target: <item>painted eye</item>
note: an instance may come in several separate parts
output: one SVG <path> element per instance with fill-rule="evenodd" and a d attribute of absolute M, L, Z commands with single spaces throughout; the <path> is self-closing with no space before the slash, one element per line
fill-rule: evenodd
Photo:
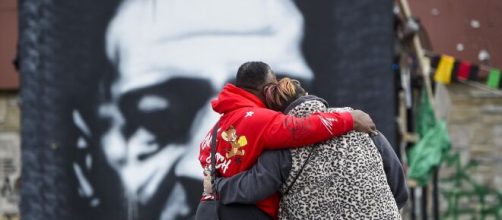
<path fill-rule="evenodd" d="M 168 108 L 169 106 L 169 101 L 165 98 L 160 96 L 152 95 L 148 95 L 143 97 L 142 97 L 138 104 L 138 109 L 143 112 L 151 112 L 163 110 Z"/>

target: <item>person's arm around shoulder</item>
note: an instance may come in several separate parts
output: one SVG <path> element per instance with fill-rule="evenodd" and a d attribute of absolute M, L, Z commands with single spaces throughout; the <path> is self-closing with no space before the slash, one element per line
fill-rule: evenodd
<path fill-rule="evenodd" d="M 226 205 L 234 203 L 249 204 L 254 204 L 268 197 L 277 191 L 278 191 L 283 182 L 288 178 L 291 167 L 291 156 L 289 150 L 272 150 L 268 151 L 264 151 L 262 155 L 259 157 L 257 163 L 252 168 L 248 170 L 227 178 L 216 178 L 215 187 L 219 194 L 221 203 Z M 211 187 L 205 186 L 205 188 L 211 188 Z"/>
<path fill-rule="evenodd" d="M 330 138 L 342 135 L 353 129 L 368 133 L 372 133 L 376 130 L 375 125 L 369 115 L 359 110 L 344 112 L 333 112 L 325 113 L 317 112 L 305 118 L 299 118 L 289 115 L 285 115 L 277 112 L 271 116 L 269 122 L 265 128 L 262 135 L 265 147 L 269 149 L 286 148 L 299 147 L 312 144 L 326 140 Z"/>

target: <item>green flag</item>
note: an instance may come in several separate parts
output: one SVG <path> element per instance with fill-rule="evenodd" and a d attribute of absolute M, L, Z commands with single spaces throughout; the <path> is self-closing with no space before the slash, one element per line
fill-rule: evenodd
<path fill-rule="evenodd" d="M 499 69 L 495 69 L 495 68 L 490 70 L 487 82 L 487 85 L 489 88 L 496 89 L 498 88 L 500 83 L 501 77 L 501 73 Z"/>
<path fill-rule="evenodd" d="M 416 180 L 419 185 L 427 185 L 432 173 L 434 167 L 439 166 L 442 161 L 446 156 L 451 146 L 447 128 L 445 120 L 439 120 L 433 128 L 428 131 L 414 147 L 410 150 L 409 157 L 409 164 L 408 177 Z"/>
<path fill-rule="evenodd" d="M 425 89 L 422 89 L 421 94 L 421 98 L 417 106 L 417 114 L 415 118 L 415 130 L 419 135 L 421 137 L 425 136 L 426 132 L 435 126 L 436 121 L 434 113 L 431 105 L 429 101 L 428 95 Z"/>
<path fill-rule="evenodd" d="M 420 141 L 413 146 L 408 153 L 408 164 L 409 162 L 408 177 L 409 177 L 417 181 L 418 184 L 423 186 L 427 184 L 431 176 L 434 167 L 439 166 L 441 162 L 445 157 L 451 146 L 446 123 L 444 120 L 436 120 L 434 114 L 432 107 L 427 96 L 427 94 L 424 89 L 422 92 L 422 98 L 418 105 L 416 121 L 416 130 L 420 137 Z"/>

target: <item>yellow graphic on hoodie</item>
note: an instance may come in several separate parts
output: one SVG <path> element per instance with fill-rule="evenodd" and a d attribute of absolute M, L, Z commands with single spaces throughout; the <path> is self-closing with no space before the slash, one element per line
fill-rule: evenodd
<path fill-rule="evenodd" d="M 228 129 L 221 134 L 223 139 L 224 140 L 230 143 L 232 148 L 229 152 L 226 153 L 226 158 L 228 159 L 232 157 L 237 155 L 242 157 L 245 153 L 244 149 L 239 149 L 247 145 L 247 140 L 245 136 L 238 136 L 234 127 L 230 126 Z"/>

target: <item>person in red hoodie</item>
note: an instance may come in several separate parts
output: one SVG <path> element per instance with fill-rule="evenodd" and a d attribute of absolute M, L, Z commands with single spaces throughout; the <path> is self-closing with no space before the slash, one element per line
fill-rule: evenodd
<path fill-rule="evenodd" d="M 240 66 L 237 73 L 235 85 L 228 83 L 211 103 L 213 110 L 221 115 L 217 126 L 216 149 L 216 172 L 218 176 L 229 177 L 251 168 L 255 163 L 264 150 L 276 149 L 293 148 L 316 143 L 344 134 L 352 129 L 373 134 L 376 130 L 375 125 L 369 116 L 364 112 L 357 110 L 350 112 L 328 113 L 315 113 L 308 117 L 300 118 L 267 109 L 263 101 L 264 97 L 262 90 L 264 86 L 270 83 L 277 82 L 275 75 L 267 64 L 262 62 L 246 62 Z M 201 142 L 199 160 L 204 170 L 210 170 L 211 160 L 211 141 L 213 132 L 212 128 Z M 275 194 L 255 204 L 269 218 L 277 219 L 279 200 L 279 195 Z M 213 194 L 203 194 L 195 219 L 210 219 L 212 216 L 202 216 L 204 201 L 215 199 Z"/>

